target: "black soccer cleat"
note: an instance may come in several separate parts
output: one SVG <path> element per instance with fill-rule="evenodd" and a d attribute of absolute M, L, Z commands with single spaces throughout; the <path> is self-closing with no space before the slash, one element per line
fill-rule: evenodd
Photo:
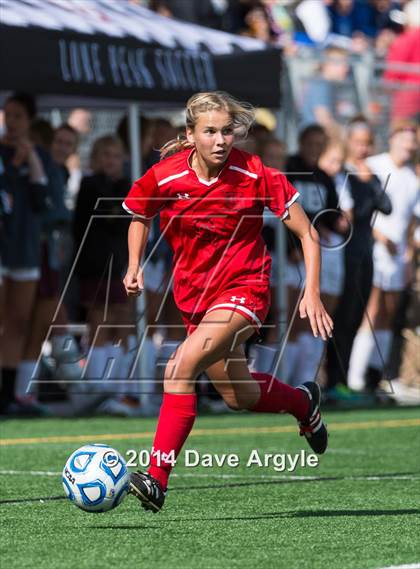
<path fill-rule="evenodd" d="M 300 435 L 305 437 L 308 443 L 314 452 L 318 454 L 323 454 L 327 448 L 328 442 L 328 433 L 326 427 L 323 422 L 320 413 L 321 390 L 318 384 L 314 382 L 306 382 L 296 388 L 305 392 L 309 399 L 310 405 L 308 415 L 306 420 L 302 422 L 299 422 L 300 431 Z"/>
<path fill-rule="evenodd" d="M 160 511 L 164 503 L 166 495 L 158 481 L 149 474 L 137 471 L 130 474 L 129 492 L 139 499 L 144 509 L 156 513 Z"/>

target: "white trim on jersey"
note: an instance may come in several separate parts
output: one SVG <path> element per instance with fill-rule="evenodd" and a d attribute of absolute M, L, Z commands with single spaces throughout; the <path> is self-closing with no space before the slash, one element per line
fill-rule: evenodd
<path fill-rule="evenodd" d="M 124 201 L 122 204 L 122 206 L 128 213 L 133 215 L 135 217 L 145 219 L 154 219 L 152 218 L 156 216 L 148 217 L 137 213 L 128 208 Z"/>
<path fill-rule="evenodd" d="M 208 181 L 201 178 L 197 175 L 197 178 L 199 182 L 207 186 L 209 186 L 215 183 L 219 180 L 219 176 L 215 177 L 217 178 L 212 178 L 212 179 Z"/>
<path fill-rule="evenodd" d="M 184 176 L 188 174 L 189 172 L 189 170 L 185 170 L 180 173 L 171 175 L 165 178 L 158 182 L 157 186 L 161 186 L 164 184 L 173 180 Z"/>
<path fill-rule="evenodd" d="M 288 215 L 288 208 L 297 200 L 300 195 L 299 192 L 296 192 L 290 200 L 285 204 L 286 210 L 282 215 L 280 220 L 284 220 Z"/>
<path fill-rule="evenodd" d="M 246 175 L 252 178 L 257 179 L 258 177 L 258 175 L 247 170 L 246 170 L 234 165 L 230 165 L 229 168 L 231 170 L 237 171 Z"/>
<path fill-rule="evenodd" d="M 207 314 L 212 311 L 219 308 L 234 308 L 240 311 L 242 311 L 249 316 L 251 316 L 260 328 L 262 325 L 262 321 L 261 323 L 260 319 L 256 316 L 257 315 L 247 308 L 239 304 L 231 303 L 222 303 L 210 307 L 206 312 L 206 314 Z"/>

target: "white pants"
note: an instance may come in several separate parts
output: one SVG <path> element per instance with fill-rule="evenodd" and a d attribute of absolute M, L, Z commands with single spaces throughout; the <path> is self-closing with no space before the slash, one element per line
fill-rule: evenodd
<path fill-rule="evenodd" d="M 373 279 L 373 285 L 378 288 L 385 291 L 402 291 L 405 287 L 405 273 L 406 269 L 405 250 L 400 250 L 394 257 L 389 253 L 386 247 L 382 243 L 376 242 L 373 251 L 374 272 Z"/>

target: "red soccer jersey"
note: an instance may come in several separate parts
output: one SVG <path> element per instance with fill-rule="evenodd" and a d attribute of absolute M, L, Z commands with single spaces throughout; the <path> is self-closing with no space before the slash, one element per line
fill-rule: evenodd
<path fill-rule="evenodd" d="M 263 166 L 261 158 L 233 148 L 218 177 L 208 181 L 199 178 L 189 164 L 193 150 L 189 149 L 175 154 L 155 165 L 141 178 L 135 182 L 123 204 L 124 209 L 135 216 L 153 218 L 159 211 L 161 230 L 174 253 L 174 297 L 177 305 L 183 312 L 194 313 L 206 311 L 215 300 L 227 291 L 244 286 L 269 286 L 271 259 L 261 234 L 263 222 L 262 214 L 265 206 L 282 219 L 286 217 L 288 208 L 297 198 L 299 194 L 280 171 Z"/>

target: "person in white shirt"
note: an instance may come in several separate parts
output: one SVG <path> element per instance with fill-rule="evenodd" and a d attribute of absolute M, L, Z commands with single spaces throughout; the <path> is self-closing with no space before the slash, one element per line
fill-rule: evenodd
<path fill-rule="evenodd" d="M 419 199 L 419 184 L 411 160 L 416 147 L 416 126 L 408 121 L 396 123 L 391 131 L 389 142 L 389 152 L 370 157 L 367 162 L 369 167 L 379 178 L 392 203 L 392 212 L 389 216 L 378 213 L 373 225 L 375 242 L 373 254 L 374 268 L 373 285 L 364 319 L 354 341 L 349 370 L 348 384 L 352 389 L 361 390 L 365 387 L 365 374 L 368 366 L 384 372 L 391 348 L 393 323 L 401 291 L 407 286 L 408 264 L 410 253 L 409 230 L 416 222 L 416 205 Z"/>

